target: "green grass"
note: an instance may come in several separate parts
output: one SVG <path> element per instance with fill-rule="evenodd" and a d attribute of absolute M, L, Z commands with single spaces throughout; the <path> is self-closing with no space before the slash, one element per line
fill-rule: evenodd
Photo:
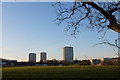
<path fill-rule="evenodd" d="M 120 78 L 120 66 L 34 66 L 30 67 L 6 67 L 2 68 L 2 75 L 3 79 L 6 78 Z"/>

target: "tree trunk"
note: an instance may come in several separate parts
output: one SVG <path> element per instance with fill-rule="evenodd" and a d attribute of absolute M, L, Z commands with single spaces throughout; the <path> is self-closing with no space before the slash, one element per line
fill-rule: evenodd
<path fill-rule="evenodd" d="M 107 12 L 99 6 L 93 2 L 82 2 L 89 5 L 90 5 L 94 8 L 100 12 L 108 19 L 110 23 L 107 27 L 115 31 L 115 32 L 119 32 L 120 34 L 120 25 L 118 24 L 116 19 L 115 16 Z"/>

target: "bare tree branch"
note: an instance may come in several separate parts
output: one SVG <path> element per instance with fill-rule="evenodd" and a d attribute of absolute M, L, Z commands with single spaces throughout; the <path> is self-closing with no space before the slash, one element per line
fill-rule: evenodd
<path fill-rule="evenodd" d="M 120 49 L 120 47 L 118 44 L 118 40 L 120 39 L 116 39 L 114 43 L 115 44 L 110 43 L 108 40 L 104 40 L 103 42 L 95 44 L 94 46 L 101 44 L 102 44 L 111 45 L 109 46 L 118 47 L 116 48 Z"/>
<path fill-rule="evenodd" d="M 100 2 L 96 3 L 92 2 L 72 2 L 74 3 L 69 3 L 68 6 L 63 6 L 64 3 L 58 3 L 57 7 L 55 8 L 57 8 L 58 16 L 56 20 L 60 24 L 65 21 L 67 22 L 69 26 L 69 30 L 72 29 L 73 29 L 74 34 L 75 34 L 79 31 L 78 28 L 79 27 L 81 26 L 81 22 L 85 20 L 87 20 L 88 21 L 90 26 L 88 27 L 92 29 L 93 28 L 97 28 L 99 33 L 100 32 L 103 31 L 107 29 L 111 29 L 115 31 L 116 32 L 120 32 L 120 21 L 118 14 L 120 14 L 120 2 Z"/>

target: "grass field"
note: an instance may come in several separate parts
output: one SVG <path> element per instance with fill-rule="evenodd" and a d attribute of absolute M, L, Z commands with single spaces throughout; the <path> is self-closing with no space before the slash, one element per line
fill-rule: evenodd
<path fill-rule="evenodd" d="M 29 67 L 6 67 L 2 68 L 2 75 L 3 79 L 8 78 L 120 78 L 120 66 L 33 66 Z"/>

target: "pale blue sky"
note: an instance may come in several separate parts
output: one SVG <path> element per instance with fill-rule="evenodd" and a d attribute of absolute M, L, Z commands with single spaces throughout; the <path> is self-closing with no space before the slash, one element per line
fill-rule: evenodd
<path fill-rule="evenodd" d="M 27 61 L 29 52 L 36 52 L 37 56 L 37 62 L 39 59 L 39 53 L 42 51 L 46 51 L 48 56 L 48 59 L 56 58 L 57 59 L 62 59 L 62 48 L 67 45 L 70 45 L 74 47 L 74 58 L 81 59 L 87 59 L 83 56 L 87 56 L 89 58 L 93 58 L 110 57 L 114 57 L 115 55 L 115 53 L 110 46 L 103 45 L 99 45 L 95 47 L 92 46 L 99 42 L 102 41 L 97 38 L 101 36 L 103 36 L 95 31 L 91 31 L 87 28 L 84 28 L 87 22 L 83 23 L 83 28 L 81 28 L 80 32 L 77 36 L 77 38 L 72 37 L 68 31 L 67 34 L 64 30 L 64 29 L 66 26 L 66 24 L 63 24 L 59 26 L 56 24 L 55 24 L 54 20 L 56 17 L 55 8 L 52 6 L 50 6 L 54 3 L 41 3 L 43 2 L 37 3 L 29 3 L 25 2 L 27 3 L 2 3 L 2 29 L 3 35 L 2 33 L 3 52 L 2 57 L 4 58 L 22 60 Z M 106 35 L 106 37 L 109 41 L 114 42 L 114 38 L 115 40 L 117 37 L 117 33 L 113 32 L 114 31 L 109 30 Z"/>
<path fill-rule="evenodd" d="M 2 3 L 0 1 L 0 56 L 2 56 Z"/>

